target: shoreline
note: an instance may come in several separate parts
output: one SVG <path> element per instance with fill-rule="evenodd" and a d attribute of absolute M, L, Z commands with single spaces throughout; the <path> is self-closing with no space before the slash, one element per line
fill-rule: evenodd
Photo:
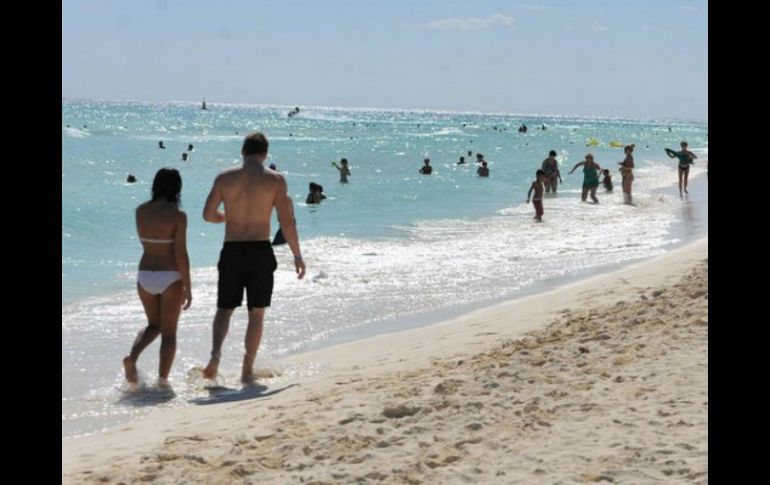
<path fill-rule="evenodd" d="M 634 265 L 655 259 L 708 236 L 708 186 L 705 174 L 700 174 L 689 181 L 691 196 L 682 207 L 682 215 L 685 225 L 684 229 L 679 225 L 673 228 L 670 233 L 680 240 L 672 244 L 661 254 L 598 266 L 561 276 L 556 276 L 540 280 L 514 293 L 489 300 L 436 309 L 398 317 L 383 321 L 379 324 L 356 328 L 331 336 L 329 340 L 310 344 L 301 350 L 277 358 L 281 360 L 288 359 L 295 356 L 365 339 L 435 325 L 443 322 L 460 318 L 468 314 L 504 303 L 556 290 L 594 277 L 619 271 Z M 652 193 L 678 197 L 677 185 L 654 190 Z"/>
<path fill-rule="evenodd" d="M 420 421 L 440 415 L 439 409 L 425 415 L 415 410 L 407 404 L 395 404 L 389 408 L 386 401 L 409 401 L 411 388 L 416 397 L 426 390 L 449 386 L 442 377 L 501 344 L 520 345 L 519 339 L 527 332 L 545 332 L 547 323 L 556 324 L 575 312 L 588 311 L 590 316 L 597 305 L 609 308 L 639 303 L 637 298 L 648 299 L 652 288 L 662 285 L 677 289 L 675 281 L 708 258 L 708 241 L 706 237 L 657 257 L 632 264 L 615 271 L 586 278 L 559 288 L 493 305 L 438 324 L 354 341 L 283 358 L 281 364 L 303 363 L 322 371 L 309 376 L 267 381 L 268 386 L 221 394 L 199 404 L 219 404 L 158 411 L 151 416 L 92 435 L 62 439 L 62 478 L 75 480 L 75 472 L 90 469 L 91 473 L 79 474 L 78 481 L 96 480 L 97 473 L 108 482 L 132 469 L 141 468 L 140 455 L 161 456 L 166 448 L 191 445 L 204 449 L 208 440 L 226 440 L 231 447 L 235 436 L 254 434 L 257 443 L 270 440 L 287 430 L 307 435 L 309 441 L 323 427 L 323 433 L 336 433 L 335 428 L 344 429 L 342 422 L 374 406 L 382 412 L 404 416 L 396 418 L 371 418 L 369 422 L 381 428 L 394 419 Z M 387 462 L 395 445 L 383 445 L 382 449 L 365 439 L 373 465 L 381 458 Z M 455 458 L 446 457 L 451 461 L 434 466 L 424 460 L 426 477 L 443 477 L 437 471 L 455 468 Z M 212 458 L 202 458 L 205 463 L 177 456 L 185 464 L 182 468 L 195 476 Z M 471 413 L 496 406 L 476 392 L 461 400 L 479 402 L 482 407 Z M 339 419 L 324 420 L 318 417 L 318 405 L 324 403 L 327 414 L 335 410 L 343 414 Z M 323 467 L 322 473 L 331 472 L 336 468 L 327 457 L 309 461 Z M 264 467 L 278 473 L 274 478 L 278 483 L 289 478 L 285 466 Z M 468 433 L 449 422 L 441 422 L 435 431 Z M 661 322 L 680 317 L 676 310 L 660 307 Z M 356 401 L 356 406 L 332 406 L 330 400 L 338 402 Z M 425 437 L 401 437 L 413 445 Z M 540 343 L 527 346 L 528 352 L 542 350 Z M 251 468 L 235 459 L 247 477 Z M 565 371 L 553 370 L 556 380 Z M 219 471 L 206 469 L 214 478 Z M 389 391 L 383 396 L 383 381 Z M 282 441 L 293 442 L 293 437 L 288 436 Z M 198 436 L 177 439 L 179 435 Z M 112 471 L 94 473 L 93 469 Z M 464 379 L 474 379 L 475 372 Z M 704 330 L 707 335 L 707 312 Z M 347 464 L 355 469 L 356 461 Z"/>

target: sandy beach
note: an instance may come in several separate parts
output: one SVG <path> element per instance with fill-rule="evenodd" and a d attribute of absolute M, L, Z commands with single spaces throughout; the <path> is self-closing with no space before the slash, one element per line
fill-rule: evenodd
<path fill-rule="evenodd" d="M 220 403 L 160 411 L 147 418 L 101 433 L 62 441 L 62 478 L 64 483 L 276 483 L 533 483 L 560 484 L 583 483 L 708 483 L 708 242 L 705 238 L 653 259 L 544 293 L 503 303 L 436 325 L 367 339 L 299 355 L 283 361 L 322 369 L 309 377 L 268 379 L 261 386 L 234 393 Z"/>

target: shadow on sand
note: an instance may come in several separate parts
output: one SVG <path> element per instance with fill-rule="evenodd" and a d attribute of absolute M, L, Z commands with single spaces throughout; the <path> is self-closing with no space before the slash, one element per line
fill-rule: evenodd
<path fill-rule="evenodd" d="M 205 388 L 211 394 L 207 397 L 194 398 L 188 401 L 188 402 L 200 405 L 205 405 L 229 402 L 234 402 L 252 399 L 257 399 L 267 397 L 278 393 L 290 388 L 299 385 L 295 383 L 284 387 L 271 390 L 268 391 L 267 386 L 261 385 L 255 385 L 245 386 L 240 389 L 230 388 L 222 386 L 210 387 Z"/>

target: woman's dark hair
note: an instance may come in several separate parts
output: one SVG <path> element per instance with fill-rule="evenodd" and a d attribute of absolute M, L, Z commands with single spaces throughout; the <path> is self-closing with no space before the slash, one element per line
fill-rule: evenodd
<path fill-rule="evenodd" d="M 554 156 L 554 158 L 557 154 L 555 150 L 552 150 L 549 152 L 549 156 Z"/>
<path fill-rule="evenodd" d="M 180 201 L 182 185 L 182 180 L 178 170 L 171 168 L 162 168 L 157 172 L 153 182 L 152 191 L 152 201 L 163 199 L 177 207 L 180 205 Z"/>

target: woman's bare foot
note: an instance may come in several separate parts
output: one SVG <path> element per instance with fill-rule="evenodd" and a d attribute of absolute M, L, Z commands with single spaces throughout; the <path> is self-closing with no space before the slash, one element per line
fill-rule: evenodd
<path fill-rule="evenodd" d="M 131 356 L 127 356 L 123 359 L 123 363 L 125 371 L 125 376 L 128 383 L 134 384 L 138 384 L 138 372 L 136 368 L 135 362 L 129 357 Z"/>

